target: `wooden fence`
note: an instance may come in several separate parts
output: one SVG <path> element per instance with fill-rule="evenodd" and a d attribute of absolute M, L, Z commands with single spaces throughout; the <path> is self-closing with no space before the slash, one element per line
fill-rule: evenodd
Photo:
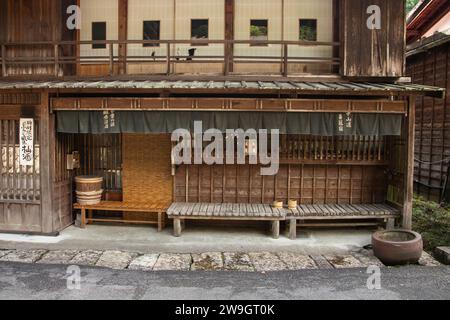
<path fill-rule="evenodd" d="M 169 75 L 174 73 L 177 65 L 184 64 L 217 64 L 222 65 L 222 71 L 225 76 L 233 72 L 233 66 L 239 64 L 259 64 L 262 68 L 269 63 L 279 64 L 280 75 L 289 76 L 289 66 L 294 63 L 308 65 L 327 65 L 331 70 L 340 65 L 340 58 L 333 55 L 334 49 L 339 49 L 341 42 L 295 41 L 248 40 L 195 40 L 194 44 L 189 40 L 143 40 L 109 41 L 77 41 L 10 43 L 0 43 L 2 77 L 28 75 L 33 74 L 32 70 L 40 69 L 40 77 L 45 75 L 56 77 L 75 76 L 74 70 L 81 65 L 105 65 L 108 73 L 104 76 L 114 76 L 120 74 L 131 74 L 133 71 L 127 71 L 127 65 L 131 63 L 136 64 L 161 64 L 165 65 L 163 73 Z M 248 45 L 252 46 L 265 45 L 280 46 L 280 55 L 274 56 L 241 56 L 230 54 L 234 51 L 228 49 L 237 45 Z M 177 54 L 174 50 L 176 45 L 189 45 L 194 46 L 219 45 L 223 47 L 223 55 L 208 55 L 194 56 Z M 132 55 L 123 54 L 124 50 L 117 50 L 121 48 L 125 48 L 129 45 L 151 45 L 165 47 L 165 55 Z M 300 56 L 289 53 L 289 48 L 294 47 L 327 47 L 331 48 L 329 57 Z M 81 56 L 80 51 L 80 46 L 104 45 L 107 49 L 108 55 L 97 55 Z M 31 54 L 39 47 L 36 55 Z"/>

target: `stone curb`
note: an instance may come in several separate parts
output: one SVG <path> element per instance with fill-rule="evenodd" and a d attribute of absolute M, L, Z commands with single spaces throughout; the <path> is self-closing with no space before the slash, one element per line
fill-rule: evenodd
<path fill-rule="evenodd" d="M 382 263 L 373 255 L 372 251 L 363 249 L 343 255 L 316 255 L 312 256 L 286 252 L 273 253 L 269 252 L 251 252 L 247 253 L 239 252 L 212 252 L 196 254 L 173 254 L 169 253 L 153 254 L 144 254 L 140 253 L 109 250 L 102 251 L 94 250 L 0 250 L 0 262 L 32 263 L 58 265 L 73 265 L 108 268 L 118 270 L 159 271 L 218 271 L 265 272 L 319 269 L 333 269 L 366 268 L 370 266 L 384 267 Z M 430 267 L 441 265 L 428 254 L 424 253 L 418 265 Z"/>

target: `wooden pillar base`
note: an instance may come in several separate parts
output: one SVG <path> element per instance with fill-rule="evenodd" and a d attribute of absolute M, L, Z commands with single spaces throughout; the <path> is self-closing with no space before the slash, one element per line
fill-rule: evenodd
<path fill-rule="evenodd" d="M 280 221 L 278 220 L 274 221 L 272 221 L 272 237 L 275 239 L 279 239 L 280 233 Z"/>
<path fill-rule="evenodd" d="M 296 240 L 297 238 L 297 221 L 294 219 L 292 219 L 288 221 L 289 226 L 289 239 L 292 240 Z"/>
<path fill-rule="evenodd" d="M 175 219 L 173 220 L 174 236 L 176 237 L 180 237 L 182 232 L 182 223 L 180 219 Z"/>

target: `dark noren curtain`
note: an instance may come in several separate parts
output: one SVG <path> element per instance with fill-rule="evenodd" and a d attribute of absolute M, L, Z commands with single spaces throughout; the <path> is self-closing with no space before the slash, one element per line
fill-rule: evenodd
<path fill-rule="evenodd" d="M 294 113 L 286 112 L 282 113 L 264 112 L 207 112 L 185 111 L 181 112 L 163 111 L 105 111 L 58 111 L 57 116 L 57 131 L 61 133 L 91 133 L 95 134 L 110 133 L 171 133 L 177 129 L 185 129 L 194 131 L 194 121 L 202 121 L 203 131 L 214 128 L 223 131 L 227 129 L 269 129 L 279 129 L 281 134 L 295 134 L 331 136 L 336 135 L 357 135 L 374 136 L 401 135 L 402 115 L 380 114 L 353 114 L 327 113 Z"/>

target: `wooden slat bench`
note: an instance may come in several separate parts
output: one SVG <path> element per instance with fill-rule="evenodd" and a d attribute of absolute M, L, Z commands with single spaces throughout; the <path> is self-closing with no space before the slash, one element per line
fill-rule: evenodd
<path fill-rule="evenodd" d="M 81 228 L 85 228 L 86 224 L 94 222 L 130 223 L 137 224 L 154 224 L 158 226 L 158 232 L 162 231 L 165 227 L 165 214 L 169 205 L 161 203 L 132 203 L 113 201 L 102 201 L 101 203 L 94 205 L 86 205 L 74 204 L 74 209 L 78 209 L 81 210 Z M 137 212 L 153 214 L 157 214 L 157 221 L 141 221 L 118 219 L 93 219 L 93 210 L 99 211 L 122 212 Z M 87 212 L 89 216 L 85 216 Z"/>
<path fill-rule="evenodd" d="M 285 221 L 287 211 L 284 209 L 277 209 L 273 208 L 269 205 L 259 204 L 235 204 L 191 203 L 173 203 L 167 211 L 168 217 L 174 221 L 174 235 L 177 237 L 181 236 L 182 228 L 185 220 L 213 220 L 246 221 L 270 221 L 272 225 L 272 235 L 275 239 L 279 238 L 280 230 L 280 221 Z"/>
<path fill-rule="evenodd" d="M 391 229 L 395 227 L 395 221 L 400 215 L 400 211 L 392 207 L 385 204 L 366 204 L 356 205 L 335 204 L 331 205 L 300 205 L 295 209 L 290 209 L 287 218 L 289 222 L 289 239 L 297 239 L 297 227 L 334 226 L 366 226 L 380 224 L 368 222 L 370 220 L 376 221 L 382 220 L 386 222 L 386 228 Z M 335 221 L 331 224 L 317 223 L 321 221 Z M 350 221 L 357 220 L 362 222 Z"/>

